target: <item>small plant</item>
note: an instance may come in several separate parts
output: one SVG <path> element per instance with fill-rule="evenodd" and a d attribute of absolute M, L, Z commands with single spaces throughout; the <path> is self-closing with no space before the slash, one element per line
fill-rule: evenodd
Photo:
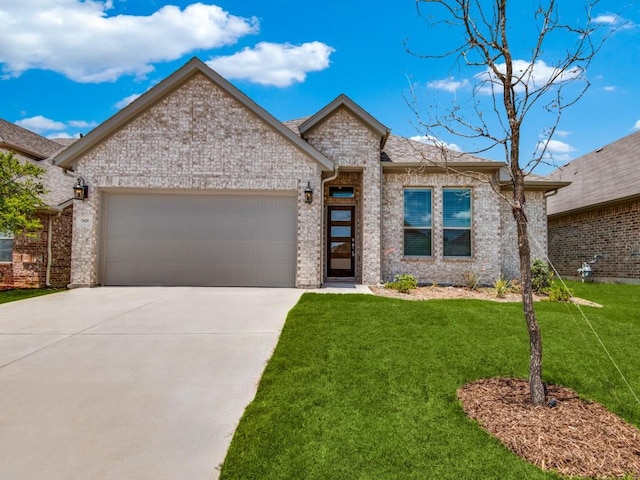
<path fill-rule="evenodd" d="M 464 277 L 467 288 L 471 290 L 475 290 L 478 286 L 480 282 L 480 277 L 476 272 L 472 271 L 468 271 L 464 273 Z"/>
<path fill-rule="evenodd" d="M 567 287 L 563 284 L 558 282 L 552 282 L 551 287 L 548 289 L 549 301 L 558 302 L 566 302 L 570 301 L 571 297 L 573 296 L 573 292 Z"/>
<path fill-rule="evenodd" d="M 494 287 L 496 291 L 496 296 L 499 298 L 505 298 L 507 293 L 511 290 L 511 286 L 510 281 L 502 278 L 498 278 L 494 283 Z"/>
<path fill-rule="evenodd" d="M 394 276 L 394 281 L 385 284 L 385 287 L 396 290 L 401 293 L 410 293 L 411 290 L 417 288 L 417 281 L 416 277 L 410 274 L 398 274 Z"/>
<path fill-rule="evenodd" d="M 540 259 L 535 259 L 532 264 L 531 269 L 532 288 L 535 293 L 542 294 L 547 294 L 552 284 L 553 272 L 546 263 Z"/>

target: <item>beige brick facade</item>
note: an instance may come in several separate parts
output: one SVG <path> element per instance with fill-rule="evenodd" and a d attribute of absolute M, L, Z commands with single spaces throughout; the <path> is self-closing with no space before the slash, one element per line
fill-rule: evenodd
<path fill-rule="evenodd" d="M 272 128 L 202 75 L 196 75 L 184 84 L 85 154 L 77 161 L 77 170 L 90 186 L 89 200 L 76 201 L 71 282 L 73 286 L 93 286 L 100 283 L 99 266 L 100 244 L 100 193 L 122 189 L 159 192 L 274 191 L 298 192 L 298 242 L 296 287 L 320 286 L 321 215 L 319 201 L 309 205 L 304 203 L 304 190 L 309 180 L 313 188 L 319 189 L 320 170 L 316 162 L 299 150 Z"/>
<path fill-rule="evenodd" d="M 514 277 L 518 269 L 514 263 L 515 233 L 509 211 L 489 184 L 501 164 L 479 160 L 482 179 L 476 181 L 462 174 L 429 172 L 409 174 L 399 168 L 418 154 L 415 145 L 395 140 L 394 148 L 382 151 L 390 131 L 343 95 L 312 117 L 285 126 L 254 106 L 203 64 L 193 60 L 182 69 L 190 76 L 181 77 L 181 70 L 171 77 L 175 83 L 161 84 L 115 117 L 60 156 L 60 164 L 74 167 L 89 185 L 89 199 L 75 202 L 71 282 L 73 286 L 92 286 L 101 284 L 101 223 L 105 216 L 102 197 L 110 192 L 207 193 L 288 192 L 297 195 L 297 244 L 295 286 L 300 287 L 317 287 L 327 280 L 328 235 L 327 228 L 328 209 L 333 205 L 352 206 L 355 210 L 355 259 L 353 280 L 366 285 L 391 280 L 396 273 L 412 273 L 423 283 L 430 282 L 464 284 L 467 272 L 477 274 L 483 283 L 491 283 L 501 276 Z M 403 189 L 409 185 L 432 188 L 434 201 L 433 256 L 417 259 L 403 257 Z M 468 258 L 445 258 L 443 254 L 442 209 L 442 189 L 449 187 L 469 187 L 472 192 L 472 256 Z M 530 194 L 527 210 L 536 244 L 546 245 L 544 195 Z M 329 197 L 329 187 L 338 185 L 354 186 L 353 199 Z M 316 197 L 311 204 L 305 203 L 304 191 L 309 181 Z M 397 161 L 396 169 L 387 171 L 385 166 Z"/>

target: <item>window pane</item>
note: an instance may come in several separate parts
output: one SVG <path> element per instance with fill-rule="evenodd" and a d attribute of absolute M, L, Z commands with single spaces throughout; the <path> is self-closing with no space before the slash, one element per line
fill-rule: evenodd
<path fill-rule="evenodd" d="M 332 226 L 331 229 L 331 237 L 351 237 L 351 227 L 349 226 Z"/>
<path fill-rule="evenodd" d="M 6 239 L 0 239 L 0 262 L 12 262 L 13 239 L 4 238 Z"/>
<path fill-rule="evenodd" d="M 349 254 L 351 253 L 351 249 L 350 242 L 331 242 L 331 253 L 345 253 Z"/>
<path fill-rule="evenodd" d="M 350 186 L 329 186 L 329 196 L 336 198 L 354 198 L 354 187 Z"/>
<path fill-rule="evenodd" d="M 466 257 L 471 256 L 471 241 L 470 230 L 449 230 L 445 229 L 443 232 L 444 244 L 444 256 L 457 256 Z"/>
<path fill-rule="evenodd" d="M 460 228 L 467 228 L 471 226 L 471 193 L 470 189 L 443 189 L 443 226 L 451 228 L 459 227 Z"/>
<path fill-rule="evenodd" d="M 404 256 L 431 256 L 431 229 L 411 230 L 404 229 Z"/>
<path fill-rule="evenodd" d="M 335 210 L 331 210 L 331 221 L 351 221 L 351 210 L 337 210 L 333 209 Z"/>
<path fill-rule="evenodd" d="M 431 215 L 432 207 L 431 190 L 427 189 L 404 189 L 404 227 L 431 227 Z"/>

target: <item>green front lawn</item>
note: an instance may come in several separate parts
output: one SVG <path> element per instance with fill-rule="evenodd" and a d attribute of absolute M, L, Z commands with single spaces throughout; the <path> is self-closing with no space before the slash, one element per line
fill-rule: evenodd
<path fill-rule="evenodd" d="M 527 377 L 528 339 L 520 305 L 468 300 L 449 300 L 418 302 L 360 295 L 331 295 L 305 294 L 289 315 L 277 347 L 261 381 L 256 398 L 247 409 L 236 432 L 221 472 L 221 479 L 378 479 L 560 479 L 519 459 L 465 416 L 455 394 L 464 383 L 483 377 L 508 376 Z M 574 305 L 552 303 L 537 303 L 544 343 L 544 375 L 546 382 L 562 384 L 603 405 L 640 427 L 640 408 Z M 640 286 L 573 284 L 575 295 L 604 305 L 603 309 L 581 307 L 637 393 L 640 389 Z"/>
<path fill-rule="evenodd" d="M 0 291 L 0 304 L 24 299 L 45 295 L 58 292 L 63 291 L 63 289 L 54 289 L 18 289 L 14 290 Z"/>

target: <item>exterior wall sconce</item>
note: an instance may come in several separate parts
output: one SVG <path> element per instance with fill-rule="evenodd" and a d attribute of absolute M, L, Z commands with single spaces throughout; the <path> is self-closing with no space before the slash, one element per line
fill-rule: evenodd
<path fill-rule="evenodd" d="M 308 183 L 307 187 L 304 191 L 305 197 L 305 203 L 310 204 L 312 203 L 313 199 L 313 190 L 310 185 L 310 181 L 308 181 Z"/>
<path fill-rule="evenodd" d="M 88 185 L 86 185 L 84 179 L 81 177 L 77 177 L 77 184 L 73 187 L 74 193 L 74 200 L 84 200 L 88 198 Z"/>

